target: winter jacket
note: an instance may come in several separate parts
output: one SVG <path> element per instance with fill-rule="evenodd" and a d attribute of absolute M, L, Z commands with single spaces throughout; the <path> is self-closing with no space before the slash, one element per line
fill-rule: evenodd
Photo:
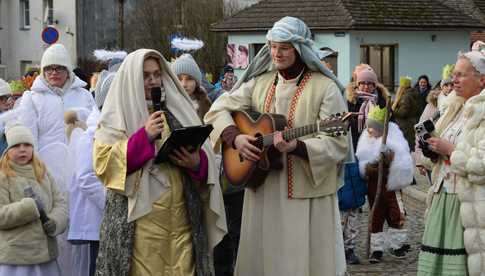
<path fill-rule="evenodd" d="M 20 116 L 23 124 L 30 128 L 34 136 L 36 151 L 41 152 L 43 147 L 55 142 L 66 143 L 66 137 L 64 125 L 64 112 L 70 110 L 75 110 L 78 114 L 78 118 L 82 120 L 86 119 L 95 104 L 94 100 L 89 92 L 83 87 L 87 84 L 75 76 L 70 87 L 64 91 L 62 97 L 49 88 L 41 77 L 37 77 L 32 86 L 31 91 L 24 92 L 20 106 L 22 109 Z"/>
<path fill-rule="evenodd" d="M 7 178 L 3 172 L 0 172 L 0 264 L 21 265 L 27 265 L 44 263 L 56 259 L 58 254 L 57 247 L 56 236 L 64 232 L 67 224 L 67 205 L 65 200 L 60 194 L 55 184 L 51 175 L 47 174 L 44 180 L 41 184 L 35 183 L 30 179 L 24 177 L 18 176 Z M 56 225 L 56 229 L 54 234 L 49 236 L 44 232 L 37 207 L 35 201 L 31 198 L 25 198 L 24 193 L 24 188 L 31 186 L 36 194 L 40 197 L 47 215 Z"/>
<path fill-rule="evenodd" d="M 350 83 L 346 89 L 347 102 L 348 112 L 359 112 L 360 108 L 363 103 L 363 100 L 358 98 L 357 93 L 357 88 L 354 83 Z M 358 120 L 356 116 L 355 116 L 350 119 L 350 127 L 352 138 L 353 147 L 355 152 L 357 144 L 360 134 L 358 130 Z M 386 106 L 386 100 L 389 93 L 386 87 L 379 83 L 376 88 L 378 95 L 377 103 L 381 109 Z"/>
<path fill-rule="evenodd" d="M 77 142 L 75 142 L 70 146 L 75 148 L 75 170 L 70 187 L 70 199 L 69 203 L 70 221 L 68 240 L 82 240 L 95 241 L 99 240 L 99 232 L 104 210 L 105 204 L 106 191 L 103 185 L 94 173 L 92 156 L 93 148 L 94 134 L 97 126 L 97 122 L 100 114 L 96 107 L 88 119 L 88 128 L 82 135 Z"/>
<path fill-rule="evenodd" d="M 415 149 L 415 134 L 414 125 L 418 123 L 420 117 L 425 107 L 425 103 L 423 103 L 420 96 L 418 91 L 413 88 L 411 88 L 405 91 L 400 101 L 395 109 L 393 113 L 394 118 L 397 124 L 402 131 L 410 149 Z"/>
<path fill-rule="evenodd" d="M 466 121 L 459 140 L 451 157 L 451 168 L 458 176 L 456 188 L 461 203 L 460 212 L 461 219 L 464 229 L 464 240 L 465 246 L 468 256 L 468 268 L 470 276 L 485 274 L 485 150 L 485 88 L 480 94 L 471 98 L 465 103 L 464 110 L 464 114 Z"/>

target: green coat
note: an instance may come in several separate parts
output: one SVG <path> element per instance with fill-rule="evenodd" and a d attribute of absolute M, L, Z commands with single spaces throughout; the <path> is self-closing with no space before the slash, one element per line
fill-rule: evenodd
<path fill-rule="evenodd" d="M 48 173 L 40 185 L 35 180 L 20 176 L 7 178 L 4 173 L 0 171 L 0 264 L 21 265 L 26 265 L 37 264 L 47 262 L 55 259 L 58 255 L 56 237 L 64 231 L 67 225 L 67 205 L 66 200 L 60 194 L 52 177 Z M 43 229 L 39 213 L 34 200 L 24 196 L 24 188 L 32 186 L 34 191 L 40 198 L 44 206 L 47 216 L 56 223 L 56 230 L 53 236 L 47 236 Z"/>
<path fill-rule="evenodd" d="M 409 88 L 403 95 L 400 102 L 397 106 L 395 110 L 393 111 L 393 115 L 397 124 L 403 133 L 405 138 L 406 139 L 411 150 L 414 150 L 415 146 L 415 134 L 414 125 L 418 123 L 419 119 L 424 108 L 422 99 L 417 90 L 413 88 Z"/>

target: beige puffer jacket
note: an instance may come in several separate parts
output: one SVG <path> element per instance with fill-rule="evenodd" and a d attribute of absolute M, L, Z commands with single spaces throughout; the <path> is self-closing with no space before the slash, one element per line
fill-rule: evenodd
<path fill-rule="evenodd" d="M 18 176 L 7 178 L 3 172 L 0 172 L 0 264 L 26 265 L 44 263 L 55 259 L 58 255 L 56 237 L 64 231 L 67 225 L 67 205 L 66 201 L 59 192 L 51 176 L 47 173 L 44 181 L 40 184 L 30 179 L 24 177 Z M 46 235 L 43 229 L 39 217 L 39 213 L 34 200 L 30 198 L 25 198 L 24 193 L 24 189 L 30 185 L 34 191 L 40 198 L 44 206 L 47 216 L 56 223 L 56 232 L 51 236 Z"/>
<path fill-rule="evenodd" d="M 468 255 L 468 267 L 470 275 L 485 275 L 485 89 L 480 94 L 469 99 L 464 106 L 464 114 L 466 121 L 462 134 L 451 157 L 451 168 L 458 176 L 457 192 L 461 202 L 460 213 L 462 223 L 465 229 L 464 236 L 465 248 Z"/>

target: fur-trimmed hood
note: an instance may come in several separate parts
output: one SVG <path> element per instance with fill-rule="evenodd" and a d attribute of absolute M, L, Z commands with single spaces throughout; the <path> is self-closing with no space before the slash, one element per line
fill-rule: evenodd
<path fill-rule="evenodd" d="M 387 181 L 387 189 L 391 191 L 402 189 L 412 183 L 414 167 L 408 144 L 397 124 L 390 122 L 388 136 L 386 146 L 394 152 L 394 158 L 389 167 L 389 173 Z M 369 135 L 366 129 L 365 129 L 360 136 L 356 151 L 356 155 L 359 161 L 359 170 L 362 177 L 365 177 L 365 169 L 368 164 L 377 160 L 378 160 L 380 154 L 382 138 L 374 138 Z"/>
<path fill-rule="evenodd" d="M 347 101 L 353 104 L 357 102 L 358 95 L 357 94 L 357 84 L 356 82 L 352 82 L 347 85 L 346 89 L 346 93 Z M 377 82 L 376 89 L 379 92 L 384 99 L 388 99 L 387 98 L 390 94 L 388 90 L 383 84 Z"/>

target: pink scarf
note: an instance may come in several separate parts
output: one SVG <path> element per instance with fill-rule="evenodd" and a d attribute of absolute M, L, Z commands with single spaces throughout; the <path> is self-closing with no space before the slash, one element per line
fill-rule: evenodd
<path fill-rule="evenodd" d="M 368 113 L 371 107 L 377 104 L 377 100 L 378 98 L 377 93 L 369 93 L 361 91 L 357 91 L 358 98 L 363 100 L 363 102 L 359 110 L 358 121 L 358 132 L 361 133 L 365 126 L 366 121 L 367 119 Z"/>

